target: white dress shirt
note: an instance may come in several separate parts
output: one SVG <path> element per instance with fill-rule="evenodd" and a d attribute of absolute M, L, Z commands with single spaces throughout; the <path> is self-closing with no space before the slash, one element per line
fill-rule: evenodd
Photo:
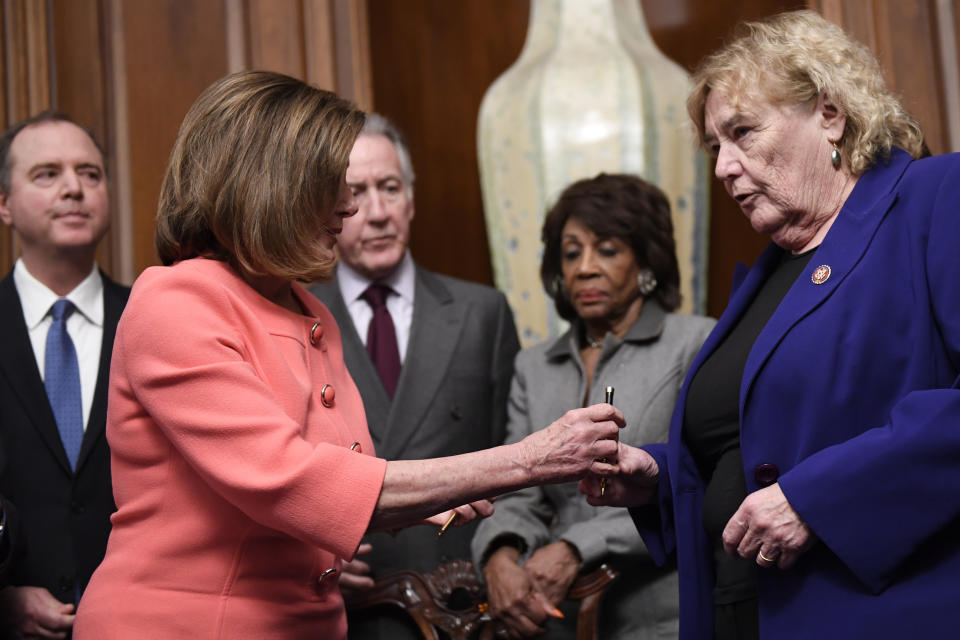
<path fill-rule="evenodd" d="M 89 420 L 99 368 L 103 334 L 104 312 L 103 281 L 95 264 L 90 274 L 65 297 L 73 303 L 76 309 L 67 319 L 66 327 L 77 353 L 80 377 L 84 430 Z M 14 267 L 13 278 L 20 300 L 31 343 L 41 378 L 45 380 L 45 350 L 47 334 L 52 322 L 51 307 L 60 297 L 30 274 L 19 258 Z"/>
<path fill-rule="evenodd" d="M 414 263 L 408 250 L 401 261 L 392 273 L 378 282 L 390 287 L 395 292 L 387 297 L 386 305 L 394 324 L 401 363 L 404 361 L 410 334 L 413 311 L 416 273 Z M 366 345 L 368 328 L 373 315 L 372 308 L 361 296 L 373 281 L 360 274 L 341 260 L 337 268 L 337 281 L 342 295 L 361 341 Z"/>

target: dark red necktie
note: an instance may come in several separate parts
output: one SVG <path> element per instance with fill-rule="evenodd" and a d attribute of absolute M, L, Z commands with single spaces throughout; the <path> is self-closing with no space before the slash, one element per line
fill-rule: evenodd
<path fill-rule="evenodd" d="M 372 307 L 373 315 L 368 328 L 366 347 L 388 394 L 392 398 L 396 388 L 401 368 L 398 345 L 394 323 L 386 306 L 386 298 L 392 291 L 388 286 L 373 283 L 360 296 Z"/>

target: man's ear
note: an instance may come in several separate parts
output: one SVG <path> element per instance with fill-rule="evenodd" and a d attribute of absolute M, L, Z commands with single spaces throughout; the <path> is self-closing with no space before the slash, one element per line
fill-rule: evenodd
<path fill-rule="evenodd" d="M 12 226 L 12 216 L 8 206 L 8 194 L 2 189 L 0 189 L 0 221 L 1 221 L 8 226 Z"/>
<path fill-rule="evenodd" d="M 816 107 L 816 111 L 821 120 L 821 126 L 826 130 L 828 138 L 831 142 L 837 142 L 842 139 L 845 130 L 846 120 L 846 115 L 837 106 L 826 92 L 821 92 L 818 98 Z"/>

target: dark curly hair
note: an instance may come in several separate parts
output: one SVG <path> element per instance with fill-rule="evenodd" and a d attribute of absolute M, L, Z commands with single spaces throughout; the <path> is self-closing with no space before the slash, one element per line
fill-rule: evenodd
<path fill-rule="evenodd" d="M 545 216 L 541 237 L 544 245 L 540 274 L 545 291 L 554 301 L 559 315 L 569 321 L 577 317 L 575 310 L 557 283 L 562 277 L 561 261 L 563 228 L 569 219 L 575 219 L 601 238 L 617 237 L 627 243 L 632 249 L 638 266 L 651 269 L 658 283 L 656 289 L 647 297 L 654 297 L 667 312 L 676 309 L 681 303 L 679 270 L 669 203 L 663 192 L 655 186 L 634 175 L 602 173 L 593 178 L 580 180 L 568 186 Z"/>

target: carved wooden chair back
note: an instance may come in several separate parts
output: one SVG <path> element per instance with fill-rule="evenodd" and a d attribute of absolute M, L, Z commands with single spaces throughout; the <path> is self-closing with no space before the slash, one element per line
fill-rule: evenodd
<path fill-rule="evenodd" d="M 453 640 L 491 640 L 494 636 L 494 627 L 488 614 L 485 587 L 477 576 L 471 561 L 458 559 L 441 565 L 428 575 L 412 571 L 399 571 L 379 578 L 374 588 L 360 599 L 356 599 L 348 605 L 351 611 L 387 604 L 400 607 L 414 620 L 426 640 L 440 640 L 439 629 Z M 579 602 L 576 640 L 596 640 L 598 636 L 598 617 L 600 600 L 607 586 L 618 576 L 618 572 L 605 563 L 590 572 L 579 576 L 571 586 L 567 598 Z"/>

